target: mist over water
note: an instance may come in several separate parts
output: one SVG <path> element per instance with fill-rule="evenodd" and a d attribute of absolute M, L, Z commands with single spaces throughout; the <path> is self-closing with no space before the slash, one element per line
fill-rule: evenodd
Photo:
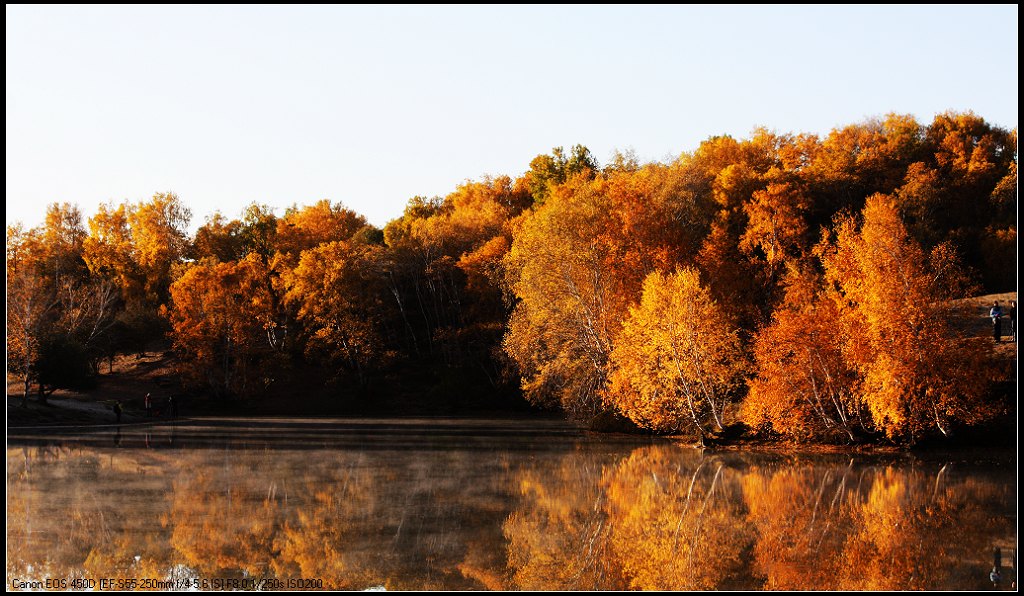
<path fill-rule="evenodd" d="M 878 455 L 788 454 L 698 450 L 659 439 L 582 432 L 558 421 L 458 419 L 237 419 L 217 418 L 170 425 L 108 427 L 88 432 L 21 429 L 9 430 L 7 456 L 7 582 L 53 578 L 111 578 L 213 580 L 260 578 L 320 580 L 309 587 L 415 589 L 989 589 L 994 548 L 1003 551 L 1003 589 L 1011 580 L 1010 555 L 1016 544 L 1016 462 L 1014 452 Z"/>

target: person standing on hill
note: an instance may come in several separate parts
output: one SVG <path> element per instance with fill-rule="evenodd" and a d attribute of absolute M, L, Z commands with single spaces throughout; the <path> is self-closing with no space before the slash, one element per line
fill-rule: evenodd
<path fill-rule="evenodd" d="M 989 315 L 992 320 L 994 340 L 997 342 L 1001 342 L 1001 318 L 1003 313 L 998 301 L 994 301 L 994 305 L 990 308 Z"/>

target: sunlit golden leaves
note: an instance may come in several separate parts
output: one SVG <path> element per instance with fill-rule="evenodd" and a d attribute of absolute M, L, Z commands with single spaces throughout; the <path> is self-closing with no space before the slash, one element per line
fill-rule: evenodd
<path fill-rule="evenodd" d="M 645 168 L 636 172 L 619 172 L 589 180 L 575 179 L 555 188 L 545 204 L 525 217 L 515 229 L 512 246 L 505 263 L 506 283 L 518 301 L 505 340 L 505 349 L 518 364 L 527 398 L 536 403 L 558 403 L 571 415 L 587 420 L 603 409 L 599 396 L 606 383 L 608 358 L 614 340 L 628 312 L 629 305 L 639 297 L 642 281 L 648 272 L 670 269 L 689 245 L 682 240 L 687 230 L 675 220 L 687 196 L 656 192 L 662 182 L 675 174 L 667 169 Z"/>
<path fill-rule="evenodd" d="M 795 258 L 807 247 L 805 238 L 807 230 L 804 214 L 810 204 L 798 187 L 789 183 L 769 183 L 766 189 L 755 191 L 744 205 L 744 209 L 748 217 L 747 227 L 739 242 L 739 248 L 749 253 L 758 248 L 769 268 L 774 268 L 788 258 Z"/>
<path fill-rule="evenodd" d="M 956 265 L 950 253 L 936 254 L 930 263 L 921 247 L 909 237 L 890 199 L 878 194 L 868 199 L 860 226 L 849 220 L 839 223 L 834 244 L 820 249 L 828 283 L 838 289 L 839 319 L 844 339 L 843 352 L 849 364 L 857 369 L 861 382 L 860 395 L 876 426 L 890 436 L 912 437 L 931 425 L 947 433 L 952 420 L 975 421 L 986 414 L 979 400 L 984 385 L 970 372 L 978 353 L 953 336 L 947 322 L 949 305 L 944 278 Z"/>
<path fill-rule="evenodd" d="M 275 249 L 289 256 L 289 262 L 296 263 L 302 251 L 314 248 L 322 244 L 339 241 L 345 241 L 366 224 L 365 218 L 340 203 L 333 204 L 326 199 L 302 208 L 294 207 L 281 218 L 276 221 L 276 236 L 274 242 Z"/>
<path fill-rule="evenodd" d="M 384 280 L 380 267 L 382 247 L 372 245 L 331 242 L 303 252 L 296 268 L 286 273 L 284 279 L 287 290 L 284 301 L 297 307 L 297 315 L 309 336 L 306 351 L 312 358 L 340 365 L 349 371 L 362 375 L 368 365 L 388 356 L 378 333 Z"/>
<path fill-rule="evenodd" d="M 801 440 L 818 439 L 838 432 L 852 438 L 852 430 L 859 421 L 858 381 L 842 354 L 843 336 L 839 323 L 839 309 L 835 300 L 823 291 L 820 279 L 813 270 L 813 265 L 808 264 L 792 265 L 787 276 L 787 291 L 783 304 L 775 311 L 772 322 L 758 333 L 754 343 L 754 353 L 758 375 L 748 383 L 749 390 L 741 411 L 741 418 L 753 428 L 769 427 L 776 432 Z"/>
<path fill-rule="evenodd" d="M 171 287 L 171 305 L 169 318 L 174 331 L 174 347 L 185 357 L 186 369 L 193 381 L 204 383 L 218 393 L 246 394 L 258 388 L 253 383 L 259 371 L 255 360 L 259 354 L 270 350 L 270 333 L 274 328 L 272 297 L 268 285 L 265 267 L 258 256 L 254 254 L 240 261 L 227 263 L 205 262 L 190 267 Z"/>
<path fill-rule="evenodd" d="M 150 201 L 140 203 L 128 213 L 136 262 L 144 276 L 147 299 L 157 305 L 165 299 L 171 280 L 172 265 L 178 262 L 185 253 L 188 243 L 186 229 L 191 217 L 191 212 L 174 193 L 156 193 Z"/>
<path fill-rule="evenodd" d="M 726 423 L 726 411 L 740 385 L 743 362 L 738 335 L 727 306 L 717 304 L 700 282 L 698 273 L 692 269 L 681 269 L 670 275 L 653 272 L 644 282 L 640 304 L 630 311 L 611 355 L 612 371 L 611 384 L 607 396 L 608 401 L 640 426 L 665 431 L 674 431 L 695 426 L 702 431 L 709 427 L 721 430 Z"/>
<path fill-rule="evenodd" d="M 83 257 L 92 275 L 113 280 L 117 283 L 122 296 L 126 300 L 140 297 L 142 284 L 136 259 L 135 248 L 129 216 L 133 208 L 125 202 L 115 207 L 113 204 L 101 204 L 97 212 L 89 221 L 89 235 L 85 238 L 83 246 Z"/>

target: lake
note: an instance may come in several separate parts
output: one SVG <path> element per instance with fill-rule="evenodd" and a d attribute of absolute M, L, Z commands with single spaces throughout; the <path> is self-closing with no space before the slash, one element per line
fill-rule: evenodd
<path fill-rule="evenodd" d="M 740 589 L 822 590 L 989 589 L 995 549 L 1002 549 L 1002 588 L 1009 588 L 1016 537 L 1016 456 L 1012 450 L 889 455 L 786 453 L 694 449 L 660 438 L 588 433 L 552 419 L 371 419 L 211 418 L 164 424 L 78 429 L 9 429 L 7 448 L 7 587 L 33 588 L 48 580 L 73 588 L 489 589 L 596 590 L 643 589 L 683 590 Z"/>

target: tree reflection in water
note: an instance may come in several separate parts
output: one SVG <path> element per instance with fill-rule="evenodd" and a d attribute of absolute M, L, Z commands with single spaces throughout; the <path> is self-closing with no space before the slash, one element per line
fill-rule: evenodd
<path fill-rule="evenodd" d="M 538 451 L 436 447 L 427 450 L 117 449 L 81 445 L 8 448 L 8 578 L 318 578 L 329 588 L 358 589 L 379 585 L 392 589 L 707 590 L 713 589 L 844 590 L 986 589 L 993 546 L 1015 547 L 1015 476 L 1012 453 L 969 466 L 904 456 L 794 456 L 702 451 L 661 443 L 645 445 L 593 437 Z"/>

